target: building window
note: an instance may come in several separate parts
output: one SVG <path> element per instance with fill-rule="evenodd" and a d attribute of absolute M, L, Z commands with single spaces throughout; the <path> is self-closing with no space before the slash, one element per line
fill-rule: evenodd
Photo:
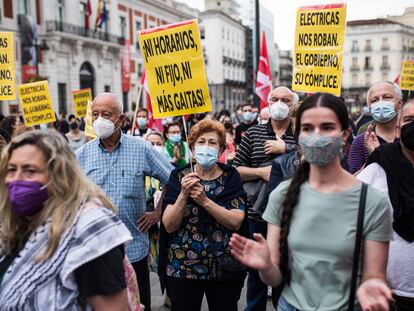
<path fill-rule="evenodd" d="M 63 5 L 62 0 L 57 0 L 57 19 L 59 23 L 63 23 Z"/>
<path fill-rule="evenodd" d="M 84 2 L 80 2 L 80 25 L 82 29 L 84 29 L 86 25 L 85 26 L 85 21 L 87 17 L 86 16 L 86 3 Z"/>
<path fill-rule="evenodd" d="M 29 15 L 29 11 L 28 2 L 27 0 L 18 0 L 18 10 L 19 14 L 28 15 Z M 58 2 L 62 2 L 60 1 L 58 0 Z"/>
<path fill-rule="evenodd" d="M 387 55 L 383 55 L 382 58 L 382 65 L 384 66 L 388 66 L 388 56 Z"/>
<path fill-rule="evenodd" d="M 356 74 L 352 74 L 352 80 L 351 82 L 353 87 L 357 86 L 358 82 L 358 75 Z"/>
<path fill-rule="evenodd" d="M 367 39 L 366 42 L 365 47 L 365 51 L 372 51 L 371 39 Z"/>
<path fill-rule="evenodd" d="M 67 114 L 67 103 L 66 88 L 66 84 L 64 83 L 58 83 L 58 108 L 59 114 Z"/>
<path fill-rule="evenodd" d="M 13 0 L 4 0 L 3 2 L 4 16 L 8 18 L 13 18 Z"/>
<path fill-rule="evenodd" d="M 104 85 L 104 92 L 110 92 L 111 88 L 110 89 L 110 85 Z"/>
<path fill-rule="evenodd" d="M 140 63 L 137 64 L 138 70 L 138 77 L 141 78 L 142 74 L 142 64 Z"/>
<path fill-rule="evenodd" d="M 358 52 L 359 48 L 358 47 L 358 42 L 357 40 L 353 40 L 352 43 L 351 52 Z"/>
<path fill-rule="evenodd" d="M 205 28 L 204 27 L 200 27 L 200 37 L 202 40 L 205 39 Z"/>
<path fill-rule="evenodd" d="M 120 30 L 120 34 L 122 38 L 126 38 L 126 18 L 124 16 L 120 16 L 119 19 Z"/>
<path fill-rule="evenodd" d="M 389 39 L 387 38 L 383 38 L 382 41 L 381 49 L 384 50 L 389 50 L 390 46 L 389 45 Z"/>
<path fill-rule="evenodd" d="M 352 57 L 352 66 L 355 67 L 358 65 L 357 62 L 358 58 L 356 57 Z"/>
<path fill-rule="evenodd" d="M 388 81 L 388 73 L 387 72 L 383 72 L 382 75 L 382 81 Z"/>
<path fill-rule="evenodd" d="M 371 57 L 365 57 L 365 64 L 364 69 L 372 69 L 371 62 Z"/>

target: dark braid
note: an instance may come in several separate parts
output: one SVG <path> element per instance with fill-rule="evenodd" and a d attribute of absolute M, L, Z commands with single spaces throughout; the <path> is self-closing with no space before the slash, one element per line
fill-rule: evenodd
<path fill-rule="evenodd" d="M 289 255 L 288 238 L 291 220 L 293 215 L 294 209 L 298 203 L 300 193 L 300 189 L 303 183 L 308 180 L 309 176 L 310 166 L 308 162 L 304 161 L 300 166 L 294 177 L 293 177 L 282 204 L 282 210 L 281 227 L 279 247 L 280 255 L 280 269 L 285 282 L 288 284 L 290 281 L 291 275 L 289 267 Z M 301 117 L 306 110 L 319 106 L 331 109 L 337 116 L 342 129 L 343 130 L 347 129 L 349 123 L 347 110 L 345 105 L 343 99 L 330 94 L 322 93 L 315 93 L 304 100 L 297 110 L 295 128 L 295 140 L 298 141 L 301 127 Z"/>
<path fill-rule="evenodd" d="M 307 181 L 309 176 L 310 166 L 308 162 L 304 161 L 300 166 L 298 170 L 293 177 L 289 187 L 282 205 L 281 231 L 280 234 L 280 268 L 283 278 L 286 283 L 289 283 L 291 275 L 289 267 L 289 259 L 288 236 L 290 227 L 291 219 L 292 218 L 294 209 L 297 205 L 300 192 L 301 185 L 306 181 Z"/>

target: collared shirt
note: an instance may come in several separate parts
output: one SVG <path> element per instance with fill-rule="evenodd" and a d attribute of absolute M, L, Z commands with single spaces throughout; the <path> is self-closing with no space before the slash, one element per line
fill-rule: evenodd
<path fill-rule="evenodd" d="M 149 244 L 148 239 L 148 235 L 139 231 L 136 224 L 138 219 L 144 214 L 146 209 L 145 186 L 145 176 L 150 176 L 156 178 L 162 183 L 166 184 L 173 167 L 169 162 L 146 141 L 140 140 L 128 135 L 122 134 L 118 146 L 110 153 L 106 151 L 98 138 L 86 144 L 76 151 L 76 155 L 80 166 L 88 177 L 99 186 L 112 201 L 118 209 L 118 215 L 130 231 L 133 237 L 133 241 L 128 244 L 126 251 L 128 257 L 131 262 L 135 262 L 140 260 L 147 256 Z"/>
<path fill-rule="evenodd" d="M 258 167 L 271 155 L 266 155 L 264 151 L 264 145 L 267 140 L 276 140 L 276 135 L 272 127 L 271 122 L 267 124 L 262 124 L 253 126 L 248 129 L 240 145 L 233 163 L 234 167 L 243 166 L 254 168 Z M 282 139 L 286 144 L 286 151 L 294 149 L 296 145 L 294 139 L 292 130 L 290 124 L 285 133 L 277 139 Z"/>

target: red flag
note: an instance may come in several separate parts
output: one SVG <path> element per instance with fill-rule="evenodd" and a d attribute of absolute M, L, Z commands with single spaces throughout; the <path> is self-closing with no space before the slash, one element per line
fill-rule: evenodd
<path fill-rule="evenodd" d="M 151 101 L 148 85 L 148 82 L 146 74 L 145 67 L 142 72 L 141 82 L 140 83 L 144 89 L 145 93 L 147 97 L 146 99 L 148 112 L 148 127 L 159 131 L 159 132 L 163 132 L 163 128 L 162 121 L 161 119 L 154 119 L 153 116 Z M 137 105 L 140 103 L 136 103 Z"/>
<path fill-rule="evenodd" d="M 88 30 L 89 30 L 90 27 L 89 22 L 89 17 L 91 16 L 92 12 L 91 7 L 90 0 L 87 0 L 86 6 L 85 17 L 85 29 Z"/>
<path fill-rule="evenodd" d="M 269 59 L 267 50 L 266 37 L 264 30 L 262 33 L 262 38 L 260 56 L 257 75 L 256 80 L 256 93 L 260 100 L 260 110 L 268 106 L 268 95 L 271 90 L 271 76 Z"/>
<path fill-rule="evenodd" d="M 124 50 L 121 56 L 121 68 L 122 88 L 122 92 L 129 92 L 130 88 L 130 64 L 131 60 L 130 53 L 130 41 L 125 39 Z"/>
<path fill-rule="evenodd" d="M 400 86 L 400 74 L 398 74 L 398 75 L 393 82 L 398 85 Z"/>

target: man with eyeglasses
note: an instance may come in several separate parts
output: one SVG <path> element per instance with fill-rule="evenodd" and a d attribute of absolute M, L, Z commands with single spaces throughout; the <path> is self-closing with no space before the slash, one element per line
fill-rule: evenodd
<path fill-rule="evenodd" d="M 396 139 L 397 115 L 401 108 L 403 102 L 402 93 L 398 85 L 391 82 L 382 81 L 374 84 L 368 89 L 367 96 L 367 105 L 370 109 L 374 122 L 368 126 L 366 132 L 358 135 L 352 143 L 350 151 L 347 160 L 350 173 L 358 172 L 364 165 L 369 156 L 380 144 L 387 143 L 393 143 Z"/>
<path fill-rule="evenodd" d="M 270 92 L 268 100 L 270 115 L 270 119 L 268 123 L 253 126 L 248 129 L 242 140 L 233 163 L 236 167 L 242 178 L 245 182 L 262 179 L 267 183 L 269 180 L 271 169 L 271 160 L 284 153 L 294 150 L 296 145 L 294 140 L 290 117 L 293 108 L 298 102 L 298 96 L 286 87 L 278 87 Z M 258 273 L 252 270 L 249 273 L 247 289 L 247 306 L 245 311 L 260 310 L 266 310 L 267 290 L 267 285 L 262 282 Z M 259 214 L 254 211 L 250 205 L 248 212 L 249 216 L 249 226 L 251 238 L 253 237 L 253 233 L 259 233 L 266 237 L 267 229 L 267 225 Z M 263 166 L 264 163 L 270 163 L 266 166 Z"/>

